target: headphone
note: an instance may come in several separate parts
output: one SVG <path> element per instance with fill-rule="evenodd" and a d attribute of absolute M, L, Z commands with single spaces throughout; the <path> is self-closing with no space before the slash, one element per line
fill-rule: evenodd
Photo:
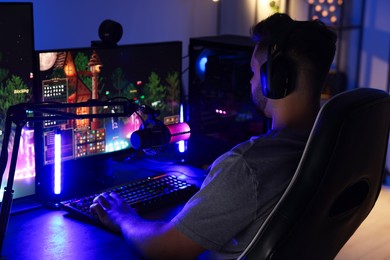
<path fill-rule="evenodd" d="M 292 29 L 280 37 L 284 40 L 280 43 L 277 42 L 272 44 L 268 47 L 268 57 L 266 62 L 261 66 L 260 71 L 260 79 L 262 88 L 262 92 L 264 96 L 270 99 L 279 99 L 283 98 L 293 91 L 293 86 L 294 74 L 293 65 L 291 61 L 286 55 L 284 49 L 283 43 L 288 37 L 290 35 L 293 28 L 288 27 Z"/>

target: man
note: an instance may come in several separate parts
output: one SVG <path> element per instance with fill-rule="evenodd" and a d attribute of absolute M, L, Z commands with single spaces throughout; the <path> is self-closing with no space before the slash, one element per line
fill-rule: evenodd
<path fill-rule="evenodd" d="M 169 222 L 148 221 L 140 217 L 115 194 L 102 194 L 95 198 L 91 210 L 97 213 L 101 221 L 113 230 L 121 233 L 127 241 L 148 258 L 169 259 L 193 259 L 207 249 L 216 253 L 218 258 L 229 259 L 237 258 L 245 249 L 286 188 L 292 177 L 298 164 L 310 132 L 320 107 L 320 97 L 323 83 L 334 58 L 336 35 L 318 21 L 303 22 L 293 21 L 289 16 L 282 14 L 275 14 L 255 26 L 252 34 L 256 44 L 251 61 L 253 76 L 250 82 L 253 101 L 266 116 L 272 119 L 271 129 L 265 134 L 251 139 L 238 145 L 215 161 L 211 166 L 208 174 L 199 192 L 190 199 L 181 212 Z"/>

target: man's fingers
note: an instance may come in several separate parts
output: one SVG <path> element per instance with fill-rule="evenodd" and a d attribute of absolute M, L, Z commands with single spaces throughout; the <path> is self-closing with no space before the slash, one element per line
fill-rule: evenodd
<path fill-rule="evenodd" d="M 94 198 L 93 203 L 95 204 L 99 204 L 103 209 L 108 210 L 106 209 L 111 209 L 111 203 L 109 202 L 110 198 L 109 197 L 111 196 L 107 193 L 103 193 Z"/>
<path fill-rule="evenodd" d="M 122 202 L 122 198 L 116 193 L 114 192 L 112 192 L 108 195 L 112 198 L 117 202 Z"/>
<path fill-rule="evenodd" d="M 94 203 L 90 206 L 90 210 L 93 214 L 97 214 L 99 217 L 105 215 L 106 213 L 105 211 L 99 203 Z"/>

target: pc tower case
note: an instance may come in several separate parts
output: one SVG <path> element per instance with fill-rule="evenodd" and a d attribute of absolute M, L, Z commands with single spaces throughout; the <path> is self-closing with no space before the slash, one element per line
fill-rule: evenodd
<path fill-rule="evenodd" d="M 192 132 L 187 148 L 187 160 L 192 164 L 202 167 L 209 166 L 217 157 L 237 144 L 265 131 L 265 120 L 258 112 L 252 102 L 250 80 L 252 76 L 250 62 L 255 43 L 248 37 L 232 35 L 222 35 L 209 37 L 191 38 L 189 44 L 189 94 L 186 115 Z"/>

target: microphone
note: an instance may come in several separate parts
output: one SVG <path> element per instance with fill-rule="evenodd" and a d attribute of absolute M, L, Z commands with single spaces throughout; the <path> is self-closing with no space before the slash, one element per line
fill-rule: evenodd
<path fill-rule="evenodd" d="M 171 143 L 189 139 L 190 135 L 190 128 L 188 124 L 184 122 L 180 123 L 165 125 L 164 124 L 158 125 L 154 125 L 153 127 L 139 130 L 133 132 L 130 137 L 130 142 L 133 148 L 137 150 L 142 149 L 154 148 L 158 148 L 164 145 Z"/>

